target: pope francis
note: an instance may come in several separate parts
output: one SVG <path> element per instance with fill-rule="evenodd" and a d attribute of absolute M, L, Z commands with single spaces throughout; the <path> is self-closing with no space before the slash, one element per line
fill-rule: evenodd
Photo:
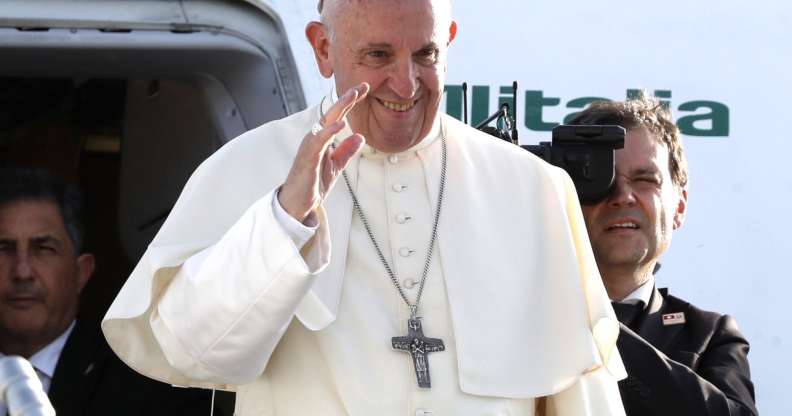
<path fill-rule="evenodd" d="M 326 0 L 320 3 L 321 22 L 310 22 L 305 30 L 322 75 L 335 78 L 335 89 L 319 105 L 252 130 L 220 149 L 194 172 L 171 213 L 106 315 L 102 328 L 112 348 L 131 367 L 147 376 L 173 384 L 237 391 L 236 415 L 623 415 L 616 381 L 625 375 L 615 344 L 619 328 L 597 271 L 573 186 L 566 174 L 513 145 L 494 139 L 437 112 L 444 86 L 448 48 L 458 31 L 447 0 Z"/>

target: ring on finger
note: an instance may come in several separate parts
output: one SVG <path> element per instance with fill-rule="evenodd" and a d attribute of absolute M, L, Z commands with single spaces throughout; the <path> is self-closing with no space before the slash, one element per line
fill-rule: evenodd
<path fill-rule="evenodd" d="M 318 135 L 320 131 L 324 128 L 320 122 L 315 122 L 317 123 L 314 123 L 310 130 L 312 135 Z"/>

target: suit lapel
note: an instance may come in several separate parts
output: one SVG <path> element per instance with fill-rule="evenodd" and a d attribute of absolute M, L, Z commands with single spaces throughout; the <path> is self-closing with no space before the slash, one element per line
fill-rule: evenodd
<path fill-rule="evenodd" d="M 68 339 L 60 356 L 55 370 L 48 395 L 59 416 L 77 416 L 82 412 L 78 412 L 92 396 L 99 381 L 100 368 L 105 362 L 107 355 L 103 340 L 99 339 L 99 324 L 92 326 L 89 322 L 78 321 L 74 330 Z"/>
<path fill-rule="evenodd" d="M 667 291 L 664 289 L 659 290 L 655 287 L 647 312 L 638 330 L 638 334 L 648 342 L 665 353 L 671 350 L 681 330 L 685 327 L 686 323 L 663 325 L 663 315 L 680 312 L 687 312 L 687 305 L 679 305 L 672 302 L 668 302 L 666 298 Z"/>

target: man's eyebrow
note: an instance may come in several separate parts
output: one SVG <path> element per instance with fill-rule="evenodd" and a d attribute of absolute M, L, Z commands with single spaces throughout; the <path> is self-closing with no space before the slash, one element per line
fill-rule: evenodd
<path fill-rule="evenodd" d="M 42 244 L 51 243 L 60 246 L 62 245 L 62 242 L 57 238 L 51 235 L 43 235 L 41 236 L 37 236 L 32 238 L 31 241 L 32 242 L 36 244 Z"/>
<path fill-rule="evenodd" d="M 388 43 L 369 43 L 364 45 L 359 49 L 363 50 L 374 49 L 391 49 L 392 45 Z"/>
<path fill-rule="evenodd" d="M 654 167 L 641 167 L 633 170 L 633 174 L 655 174 L 660 173 L 658 169 Z"/>
<path fill-rule="evenodd" d="M 662 177 L 661 173 L 659 169 L 655 167 L 640 167 L 642 168 L 637 168 L 635 169 L 631 172 L 631 176 L 644 176 L 649 175 L 653 176 Z"/>
<path fill-rule="evenodd" d="M 433 41 L 432 41 L 419 48 L 418 51 L 430 49 L 434 50 L 439 49 L 439 47 L 437 43 Z"/>
<path fill-rule="evenodd" d="M 5 238 L 0 238 L 0 245 L 16 245 L 16 241 L 15 239 Z"/>
<path fill-rule="evenodd" d="M 370 43 L 366 44 L 359 48 L 360 50 L 379 49 L 391 49 L 394 47 L 389 43 L 381 42 L 379 43 Z M 432 41 L 417 49 L 417 51 L 421 51 L 430 49 L 434 50 L 439 48 L 437 42 Z"/>

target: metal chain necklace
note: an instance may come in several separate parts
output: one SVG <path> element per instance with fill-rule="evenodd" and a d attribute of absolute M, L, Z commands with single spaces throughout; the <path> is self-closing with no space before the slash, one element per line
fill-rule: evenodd
<path fill-rule="evenodd" d="M 441 172 L 439 190 L 427 255 L 420 281 L 417 295 L 414 303 L 410 302 L 391 267 L 380 248 L 356 195 L 352 188 L 346 171 L 341 172 L 353 201 L 353 208 L 357 213 L 371 241 L 384 268 L 401 297 L 410 309 L 410 317 L 408 321 L 408 332 L 407 336 L 392 338 L 392 347 L 397 350 L 408 352 L 412 357 L 418 385 L 422 388 L 431 388 L 427 354 L 433 352 L 444 351 L 445 347 L 441 339 L 424 337 L 418 312 L 421 298 L 427 277 L 438 232 L 438 226 L 446 182 L 447 160 L 447 146 L 445 134 L 441 123 Z"/>

